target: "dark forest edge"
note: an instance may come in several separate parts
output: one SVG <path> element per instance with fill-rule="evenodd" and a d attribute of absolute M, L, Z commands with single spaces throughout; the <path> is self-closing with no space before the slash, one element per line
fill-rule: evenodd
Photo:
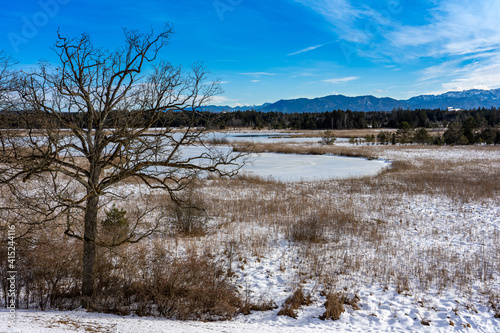
<path fill-rule="evenodd" d="M 377 129 L 398 129 L 397 133 L 382 131 L 376 136 L 368 136 L 364 139 L 370 142 L 377 141 L 384 144 L 392 143 L 447 144 L 500 144 L 500 108 L 479 109 L 452 111 L 438 109 L 396 110 L 389 112 L 382 111 L 364 112 L 338 110 L 319 113 L 299 113 L 265 112 L 252 110 L 221 113 L 214 113 L 206 111 L 195 113 L 195 122 L 193 122 L 193 112 L 180 112 L 166 111 L 163 116 L 158 118 L 153 127 L 160 127 L 181 128 L 187 126 L 193 126 L 215 130 L 221 130 L 233 128 L 244 128 L 282 130 L 286 129 L 297 130 L 329 130 L 362 129 L 370 128 Z M 32 113 L 4 112 L 0 113 L 0 128 L 7 129 L 42 128 L 44 122 L 51 121 L 47 119 L 33 119 Z M 120 122 L 122 114 L 129 111 L 115 111 L 109 118 L 107 124 L 110 129 Z M 85 127 L 86 119 L 81 114 L 69 113 L 65 115 Z M 444 135 L 430 135 L 427 129 L 446 128 Z M 151 115 L 146 111 L 142 111 L 141 119 L 146 123 Z M 142 123 L 138 121 L 134 126 L 141 127 Z"/>

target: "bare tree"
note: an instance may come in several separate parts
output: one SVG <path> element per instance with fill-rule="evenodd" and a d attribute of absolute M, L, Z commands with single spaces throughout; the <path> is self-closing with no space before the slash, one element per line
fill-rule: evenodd
<path fill-rule="evenodd" d="M 134 179 L 149 189 L 166 191 L 175 202 L 180 203 L 180 193 L 201 173 L 215 173 L 221 176 L 233 176 L 241 166 L 240 156 L 229 150 L 222 151 L 206 144 L 204 129 L 195 127 L 199 114 L 198 109 L 221 91 L 217 82 L 210 82 L 203 66 L 196 63 L 187 73 L 181 68 L 159 59 L 159 52 L 168 42 L 173 32 L 169 24 L 159 34 L 124 30 L 125 42 L 123 47 L 113 52 L 94 46 L 89 36 L 85 34 L 78 38 L 67 38 L 58 33 L 58 40 L 53 48 L 59 58 L 59 65 L 55 67 L 43 62 L 35 71 L 18 73 L 15 86 L 17 100 L 13 104 L 18 110 L 18 116 L 25 130 L 2 138 L 2 151 L 0 159 L 0 184 L 7 186 L 19 199 L 28 203 L 36 215 L 19 219 L 31 226 L 66 217 L 65 235 L 83 241 L 82 303 L 89 308 L 94 292 L 94 270 L 97 246 L 118 246 L 125 243 L 135 243 L 152 234 L 160 225 L 160 219 L 144 223 L 147 211 L 139 215 L 124 236 L 106 243 L 98 236 L 98 221 L 103 199 L 117 194 L 112 189 L 127 179 Z M 172 127 L 172 120 L 181 118 L 185 127 L 180 130 Z M 83 222 L 74 221 L 80 210 Z M 25 187 L 27 182 L 34 184 L 36 190 Z"/>
<path fill-rule="evenodd" d="M 0 111 L 4 110 L 8 104 L 8 92 L 11 87 L 12 75 L 12 67 L 14 64 L 14 62 L 10 55 L 9 55 L 4 51 L 0 50 Z"/>

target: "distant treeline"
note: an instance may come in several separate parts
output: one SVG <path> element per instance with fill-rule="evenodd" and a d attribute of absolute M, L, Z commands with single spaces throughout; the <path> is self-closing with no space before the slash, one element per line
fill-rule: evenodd
<path fill-rule="evenodd" d="M 318 113 L 298 113 L 264 112 L 252 110 L 220 113 L 202 112 L 176 112 L 172 111 L 159 113 L 116 111 L 108 116 L 108 127 L 113 128 L 121 126 L 130 127 L 140 127 L 147 123 L 154 123 L 153 127 L 184 127 L 188 126 L 205 127 L 216 130 L 220 129 L 249 127 L 255 129 L 329 130 L 376 128 L 394 128 L 409 131 L 418 128 L 449 128 L 444 136 L 429 143 L 463 144 L 486 143 L 500 143 L 500 108 L 480 109 L 450 111 L 438 109 L 427 109 L 407 110 L 399 109 L 388 112 L 379 111 L 367 112 L 345 111 L 341 110 Z M 58 120 L 38 116 L 34 117 L 30 112 L 15 113 L 3 111 L 0 115 L 0 128 L 37 128 L 46 127 L 48 122 L 53 122 L 52 126 L 57 127 Z M 85 113 L 68 113 L 62 116 L 77 126 L 85 127 L 87 121 Z"/>
<path fill-rule="evenodd" d="M 500 122 L 500 110 L 496 108 L 455 111 L 451 111 L 436 109 L 428 110 L 424 109 L 412 110 L 394 110 L 390 112 L 362 112 L 337 110 L 320 113 L 293 113 L 246 111 L 237 111 L 218 114 L 213 120 L 213 125 L 221 128 L 236 127 L 251 127 L 257 129 L 267 128 L 272 129 L 285 129 L 308 130 L 318 129 L 322 130 L 374 128 L 399 128 L 402 122 L 406 122 L 413 128 L 429 128 L 446 127 L 454 121 L 463 121 L 470 117 L 474 118 L 479 126 L 485 126 L 496 127 Z"/>

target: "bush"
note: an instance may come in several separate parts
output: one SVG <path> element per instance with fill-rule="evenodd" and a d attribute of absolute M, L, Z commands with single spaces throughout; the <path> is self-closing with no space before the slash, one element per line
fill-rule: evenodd
<path fill-rule="evenodd" d="M 102 222 L 103 227 L 107 229 L 120 229 L 128 226 L 128 222 L 126 218 L 125 219 L 126 211 L 122 209 L 118 209 L 114 204 L 113 206 L 110 210 L 106 210 L 105 213 L 106 217 Z"/>
<path fill-rule="evenodd" d="M 312 304 L 310 294 L 306 296 L 304 295 L 303 290 L 299 288 L 289 297 L 285 301 L 283 305 L 281 310 L 279 311 L 277 315 L 281 315 L 290 317 L 297 318 L 296 310 L 297 310 L 304 305 L 308 305 Z"/>
<path fill-rule="evenodd" d="M 301 242 L 306 242 L 317 243 L 321 242 L 325 240 L 325 235 L 326 227 L 324 219 L 314 215 L 304 219 L 303 219 L 291 225 L 288 230 L 288 238 L 290 241 Z"/>
<path fill-rule="evenodd" d="M 173 317 L 184 320 L 226 320 L 232 318 L 242 306 L 242 302 L 236 289 L 230 282 L 222 266 L 208 259 L 196 256 L 192 256 L 186 259 L 175 261 L 163 277 L 155 281 L 151 293 L 159 314 L 168 317 Z"/>
<path fill-rule="evenodd" d="M 325 145 L 331 145 L 336 141 L 336 137 L 333 132 L 334 131 L 326 130 L 322 135 L 322 139 L 318 142 Z"/>
<path fill-rule="evenodd" d="M 374 143 L 375 141 L 375 136 L 373 135 L 367 134 L 365 137 L 365 141 L 368 143 Z"/>
<path fill-rule="evenodd" d="M 343 312 L 345 312 L 344 304 L 345 298 L 343 294 L 341 293 L 330 292 L 326 297 L 326 301 L 324 305 L 326 310 L 319 318 L 322 320 L 338 320 Z"/>
<path fill-rule="evenodd" d="M 380 131 L 377 135 L 377 140 L 382 144 L 388 144 L 390 140 L 391 136 L 391 133 L 386 131 Z"/>
<path fill-rule="evenodd" d="M 81 243 L 65 238 L 56 238 L 47 233 L 40 231 L 38 235 L 29 239 L 16 239 L 16 270 L 23 273 L 17 276 L 17 308 L 35 308 L 40 309 L 55 308 L 63 310 L 75 308 L 79 306 L 80 287 L 79 282 L 81 278 Z M 2 246 L 8 242 L 2 242 L 0 246 L 0 271 L 8 271 L 6 264 L 7 247 Z M 1 293 L 6 301 L 8 290 L 7 280 L 3 278 Z"/>
<path fill-rule="evenodd" d="M 202 198 L 191 189 L 187 193 L 184 201 L 180 205 L 173 203 L 173 212 L 174 214 L 172 223 L 176 231 L 181 234 L 187 236 L 200 236 L 205 234 L 205 226 L 207 221 L 207 217 L 203 203 Z"/>
<path fill-rule="evenodd" d="M 209 258 L 192 254 L 186 258 L 173 258 L 169 256 L 164 256 L 164 251 L 160 248 L 151 250 L 147 248 L 129 257 L 114 256 L 113 265 L 99 265 L 97 289 L 94 307 L 96 311 L 120 314 L 133 313 L 140 316 L 161 316 L 183 320 L 201 320 L 210 321 L 231 319 L 240 311 L 243 303 L 238 292 L 226 274 L 224 267 L 219 263 Z M 102 278 L 102 273 L 106 274 L 107 278 Z"/>
<path fill-rule="evenodd" d="M 413 140 L 415 143 L 424 144 L 429 144 L 433 142 L 433 140 L 431 136 L 429 135 L 428 131 L 424 128 L 420 128 L 415 132 L 413 136 Z"/>
<path fill-rule="evenodd" d="M 125 210 L 117 208 L 114 204 L 110 210 L 105 210 L 105 218 L 101 223 L 102 227 L 101 238 L 108 244 L 112 244 L 126 238 L 129 230 L 129 222 L 126 216 L 127 212 Z"/>

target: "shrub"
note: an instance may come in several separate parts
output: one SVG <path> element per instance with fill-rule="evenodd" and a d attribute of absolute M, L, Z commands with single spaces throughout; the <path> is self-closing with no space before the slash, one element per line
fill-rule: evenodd
<path fill-rule="evenodd" d="M 297 318 L 297 314 L 296 312 L 301 306 L 305 305 L 309 305 L 312 303 L 310 293 L 306 296 L 301 288 L 298 288 L 291 296 L 286 299 L 283 305 L 281 310 L 279 311 L 277 315 L 281 315 L 290 317 Z"/>
<path fill-rule="evenodd" d="M 156 304 L 159 314 L 168 317 L 174 317 L 184 320 L 190 319 L 197 320 L 224 320 L 232 318 L 242 306 L 242 302 L 236 289 L 228 279 L 222 266 L 208 259 L 197 256 L 192 256 L 186 259 L 175 261 L 162 278 L 154 282 L 152 293 L 152 299 Z"/>
<path fill-rule="evenodd" d="M 346 311 L 344 307 L 345 298 L 342 293 L 330 292 L 326 297 L 326 301 L 324 305 L 326 310 L 319 318 L 322 320 L 336 320 L 340 319 L 341 314 Z"/>
<path fill-rule="evenodd" d="M 309 242 L 316 243 L 324 241 L 325 239 L 324 237 L 326 228 L 325 223 L 323 219 L 316 216 L 312 216 L 301 220 L 291 225 L 288 230 L 288 238 L 290 241 L 301 242 Z"/>
<path fill-rule="evenodd" d="M 114 266 L 103 266 L 97 267 L 110 277 L 105 280 L 99 278 L 96 290 L 98 290 L 94 307 L 96 311 L 120 314 L 132 313 L 141 316 L 161 316 L 183 320 L 201 320 L 210 321 L 230 319 L 239 312 L 242 307 L 243 303 L 237 290 L 228 277 L 224 268 L 221 264 L 211 259 L 193 254 L 185 258 L 163 257 L 159 248 L 152 252 L 160 251 L 158 257 L 154 253 L 145 257 L 140 253 L 136 256 L 127 257 L 115 256 Z M 132 278 L 126 274 L 128 270 L 137 270 L 131 274 Z M 151 249 L 145 249 L 144 253 L 150 253 Z M 149 274 L 141 276 L 140 272 Z M 122 272 L 119 267 L 125 268 Z"/>
<path fill-rule="evenodd" d="M 377 136 L 377 140 L 382 144 L 388 144 L 390 140 L 391 136 L 391 133 L 386 131 L 380 131 Z"/>
<path fill-rule="evenodd" d="M 125 238 L 127 234 L 129 227 L 129 222 L 126 216 L 127 212 L 125 210 L 117 208 L 114 204 L 111 209 L 105 211 L 105 217 L 101 224 L 103 228 L 102 230 L 101 237 L 106 243 L 111 244 L 119 241 Z"/>
<path fill-rule="evenodd" d="M 188 190 L 185 200 L 180 205 L 173 203 L 173 212 L 174 214 L 172 223 L 177 232 L 186 236 L 200 236 L 205 234 L 205 226 L 207 221 L 207 217 L 201 197 L 195 193 L 192 189 Z"/>
<path fill-rule="evenodd" d="M 333 132 L 334 131 L 326 130 L 322 135 L 322 139 L 318 142 L 325 145 L 331 145 L 336 141 L 336 137 Z"/>
<path fill-rule="evenodd" d="M 420 144 L 429 144 L 433 142 L 433 138 L 429 135 L 428 131 L 424 128 L 421 128 L 416 131 L 415 132 L 413 136 L 413 141 Z"/>
<path fill-rule="evenodd" d="M 374 143 L 375 141 L 375 136 L 373 134 L 369 135 L 371 134 L 367 134 L 365 137 L 365 141 L 369 143 Z"/>
<path fill-rule="evenodd" d="M 106 210 L 105 213 L 106 217 L 102 222 L 103 227 L 107 229 L 115 229 L 119 228 L 120 229 L 128 226 L 128 222 L 126 218 L 125 219 L 126 211 L 122 209 L 118 209 L 114 204 L 113 206 L 110 210 Z"/>

